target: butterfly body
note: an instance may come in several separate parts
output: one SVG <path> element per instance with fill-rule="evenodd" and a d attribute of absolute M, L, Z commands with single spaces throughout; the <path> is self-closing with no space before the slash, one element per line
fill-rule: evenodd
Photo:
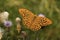
<path fill-rule="evenodd" d="M 52 21 L 49 19 L 45 17 L 40 17 L 36 15 L 35 15 L 30 11 L 26 9 L 19 9 L 19 11 L 22 17 L 23 22 L 24 26 L 25 24 L 27 28 L 32 30 L 35 31 L 39 30 L 42 26 L 46 26 L 52 24 Z"/>

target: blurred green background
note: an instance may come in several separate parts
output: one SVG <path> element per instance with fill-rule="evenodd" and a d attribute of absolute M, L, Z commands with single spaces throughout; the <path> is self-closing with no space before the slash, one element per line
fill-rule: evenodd
<path fill-rule="evenodd" d="M 9 21 L 10 19 L 13 23 L 13 26 L 11 27 L 10 32 L 5 32 L 6 35 L 3 35 L 2 40 L 25 40 L 25 39 L 18 38 L 18 33 L 16 31 L 16 25 L 15 18 L 17 17 L 21 17 L 19 14 L 18 9 L 21 8 L 25 8 L 32 11 L 35 15 L 37 15 L 41 13 L 45 15 L 47 17 L 51 19 L 53 23 L 52 24 L 52 25 L 47 26 L 44 28 L 39 30 L 38 33 L 38 37 L 36 32 L 33 32 L 25 28 L 24 27 L 22 24 L 22 30 L 27 32 L 28 34 L 27 39 L 26 40 L 60 40 L 60 0 L 0 0 L 0 12 L 6 11 L 9 12 L 10 16 L 9 14 Z M 3 25 L 4 24 L 0 25 L 1 27 L 5 29 L 3 26 Z M 8 34 L 10 35 L 7 35 Z M 28 39 L 28 37 L 29 37 L 29 38 Z"/>

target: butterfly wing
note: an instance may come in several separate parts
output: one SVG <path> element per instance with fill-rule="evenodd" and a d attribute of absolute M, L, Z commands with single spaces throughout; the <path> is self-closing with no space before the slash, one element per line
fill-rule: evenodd
<path fill-rule="evenodd" d="M 39 17 L 40 22 L 39 20 L 39 22 L 41 26 L 46 26 L 52 24 L 52 21 L 49 19 L 45 17 Z"/>
<path fill-rule="evenodd" d="M 34 20 L 35 15 L 33 13 L 26 9 L 19 9 L 19 11 L 22 16 L 23 24 L 27 26 L 27 28 L 30 28 L 30 26 L 32 22 L 33 18 Z"/>
<path fill-rule="evenodd" d="M 34 20 L 30 28 L 31 30 L 35 31 L 39 30 L 42 26 L 46 26 L 52 24 L 52 21 L 49 19 L 45 17 L 41 17 L 37 16 Z"/>

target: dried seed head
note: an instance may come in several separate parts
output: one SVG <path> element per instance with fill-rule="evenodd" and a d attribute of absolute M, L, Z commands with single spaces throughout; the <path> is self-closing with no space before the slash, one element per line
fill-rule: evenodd
<path fill-rule="evenodd" d="M 16 22 L 20 22 L 21 20 L 18 16 L 16 19 Z"/>
<path fill-rule="evenodd" d="M 24 31 L 21 31 L 21 35 L 22 37 L 26 37 L 27 35 L 28 34 Z"/>

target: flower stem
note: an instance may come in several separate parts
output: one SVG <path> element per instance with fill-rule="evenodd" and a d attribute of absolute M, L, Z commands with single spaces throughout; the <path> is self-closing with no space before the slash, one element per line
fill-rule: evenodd
<path fill-rule="evenodd" d="M 38 36 L 39 34 L 38 30 L 36 33 L 35 31 L 35 40 L 39 40 Z"/>

